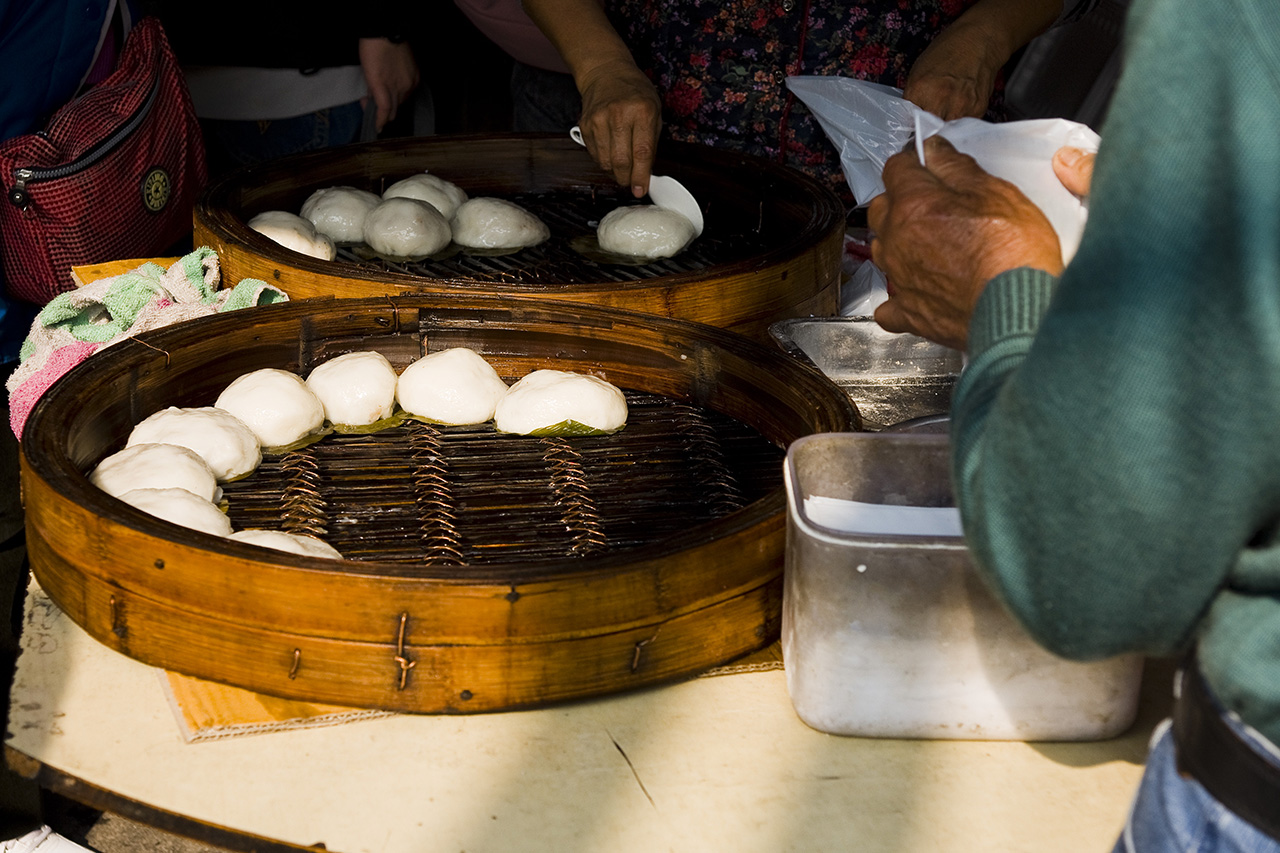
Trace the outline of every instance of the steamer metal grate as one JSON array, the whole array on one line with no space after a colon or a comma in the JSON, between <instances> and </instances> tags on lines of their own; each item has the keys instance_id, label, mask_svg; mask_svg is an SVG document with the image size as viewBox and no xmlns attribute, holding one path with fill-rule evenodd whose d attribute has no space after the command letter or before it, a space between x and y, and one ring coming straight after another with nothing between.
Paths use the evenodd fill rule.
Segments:
<instances>
[{"instance_id":1,"label":"steamer metal grate","mask_svg":"<svg viewBox=\"0 0 1280 853\"><path fill-rule=\"evenodd\" d=\"M618 282L639 281L677 274L694 273L750 256L758 250L760 225L748 233L731 233L715 227L714 221L689 247L674 257L645 263L615 261L595 247L594 236L599 219L615 208L635 201L628 196L603 192L593 186L532 193L485 193L490 197L499 197L514 202L540 218L551 230L551 238L539 245L507 254L489 254L453 248L443 255L414 262L392 262L368 256L364 247L339 247L338 259L380 272L392 272L441 279L483 282L564 284L574 282Z\"/></svg>"},{"instance_id":2,"label":"steamer metal grate","mask_svg":"<svg viewBox=\"0 0 1280 853\"><path fill-rule=\"evenodd\" d=\"M741 508L780 487L783 451L751 428L726 415L657 395L628 392L629 417L625 429L608 437L540 438L497 434L491 424L460 427L435 426L413 421L373 434L335 434L300 450L265 459L253 476L225 486L233 526L278 528L321 537L352 561L383 561L404 565L406 577L414 574L413 567L469 566L595 556L663 541L683 531Z\"/></svg>"}]
</instances>

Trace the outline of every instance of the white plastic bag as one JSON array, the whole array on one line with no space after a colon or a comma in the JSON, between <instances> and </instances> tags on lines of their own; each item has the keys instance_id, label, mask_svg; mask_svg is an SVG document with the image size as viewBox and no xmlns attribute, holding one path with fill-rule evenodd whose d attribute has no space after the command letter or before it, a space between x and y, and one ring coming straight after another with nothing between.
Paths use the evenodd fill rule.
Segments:
<instances>
[{"instance_id":1,"label":"white plastic bag","mask_svg":"<svg viewBox=\"0 0 1280 853\"><path fill-rule=\"evenodd\" d=\"M939 133L960 151L973 157L983 169L1018 186L1045 214L1059 236L1064 264L1075 254L1087 216L1087 205L1064 188L1053 172L1050 158L1058 148L1068 145L1096 152L1100 138L1089 126L1063 119L1047 119L994 123L968 117L946 122L903 99L899 89L844 77L796 76L787 78L788 87L810 108L841 156L842 170L859 206L884 191L881 175L886 159L914 142L920 152L923 139Z\"/></svg>"},{"instance_id":2,"label":"white plastic bag","mask_svg":"<svg viewBox=\"0 0 1280 853\"><path fill-rule=\"evenodd\" d=\"M842 285L840 315L845 316L871 316L877 306L888 300L887 280L883 272L872 261L868 260L860 264L853 273L849 280Z\"/></svg>"}]
</instances>

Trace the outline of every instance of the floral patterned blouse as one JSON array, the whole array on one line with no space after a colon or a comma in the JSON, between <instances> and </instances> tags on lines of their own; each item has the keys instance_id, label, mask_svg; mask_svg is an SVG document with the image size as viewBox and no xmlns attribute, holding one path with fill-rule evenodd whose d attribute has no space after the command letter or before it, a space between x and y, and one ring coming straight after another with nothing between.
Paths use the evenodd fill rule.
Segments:
<instances>
[{"instance_id":1,"label":"floral patterned blouse","mask_svg":"<svg viewBox=\"0 0 1280 853\"><path fill-rule=\"evenodd\" d=\"M813 174L848 200L850 195L840 170L839 155L807 108L784 85L788 75L845 75L902 88L912 64L934 37L977 0L620 0L605 0L610 18L629 46L636 61L663 94L664 132L670 139L706 144L764 156Z\"/></svg>"}]
</instances>

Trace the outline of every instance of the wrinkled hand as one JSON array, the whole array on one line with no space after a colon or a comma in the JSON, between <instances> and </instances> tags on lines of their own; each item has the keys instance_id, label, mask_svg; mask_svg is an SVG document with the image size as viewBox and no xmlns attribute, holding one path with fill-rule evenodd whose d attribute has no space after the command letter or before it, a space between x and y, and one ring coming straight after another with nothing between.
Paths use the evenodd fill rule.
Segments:
<instances>
[{"instance_id":1,"label":"wrinkled hand","mask_svg":"<svg viewBox=\"0 0 1280 853\"><path fill-rule=\"evenodd\" d=\"M579 82L583 106L579 127L588 150L601 168L612 175L620 186L630 186L635 197L641 197L647 193L661 125L661 102L656 88L629 58L594 68L590 75Z\"/></svg>"},{"instance_id":2,"label":"wrinkled hand","mask_svg":"<svg viewBox=\"0 0 1280 853\"><path fill-rule=\"evenodd\" d=\"M403 104L419 84L420 74L410 46L404 43L396 44L384 38L360 38L359 43L359 57L368 88L376 107L376 130L381 131L388 122L396 118L398 107Z\"/></svg>"},{"instance_id":3,"label":"wrinkled hand","mask_svg":"<svg viewBox=\"0 0 1280 853\"><path fill-rule=\"evenodd\" d=\"M924 142L926 166L921 165L913 149L896 155L887 161L883 175L886 192L871 201L867 221L873 233L872 260L888 277L890 298L875 310L875 320L888 331L913 333L962 351L966 346L970 316L987 282L1000 273L1020 267L1033 267L1058 275L1063 270L1058 236L1043 213L1015 185L990 175L939 135Z\"/></svg>"},{"instance_id":4,"label":"wrinkled hand","mask_svg":"<svg viewBox=\"0 0 1280 853\"><path fill-rule=\"evenodd\" d=\"M980 117L985 113L994 88L997 73L1005 61L993 47L993 42L982 28L957 23L943 30L927 47L912 66L903 93L904 98L945 120L967 117Z\"/></svg>"},{"instance_id":5,"label":"wrinkled hand","mask_svg":"<svg viewBox=\"0 0 1280 853\"><path fill-rule=\"evenodd\" d=\"M1055 174L1066 188L1081 199L1089 196L1096 154L1075 147L1065 146L1056 151L1052 159L1052 164Z\"/></svg>"}]
</instances>

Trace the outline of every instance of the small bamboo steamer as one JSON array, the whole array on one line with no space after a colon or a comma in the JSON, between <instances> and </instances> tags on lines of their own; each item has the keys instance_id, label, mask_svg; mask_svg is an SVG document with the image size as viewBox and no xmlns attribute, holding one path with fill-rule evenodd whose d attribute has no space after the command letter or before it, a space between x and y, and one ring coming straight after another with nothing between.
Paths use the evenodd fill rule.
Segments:
<instances>
[{"instance_id":1,"label":"small bamboo steamer","mask_svg":"<svg viewBox=\"0 0 1280 853\"><path fill-rule=\"evenodd\" d=\"M265 209L297 212L314 190L344 184L379 193L394 181L425 169L459 185L472 196L538 193L577 195L587 192L619 197L619 190L582 149L564 136L514 135L453 136L398 139L327 149L242 169L211 185L197 202L194 214L194 244L211 246L220 256L224 280L234 283L244 277L260 278L285 290L293 298L326 295L355 298L398 293L489 293L595 304L710 324L764 340L770 323L791 317L834 314L838 309L845 212L833 192L802 173L760 158L694 145L664 142L655 171L678 179L689 188L705 211L708 239L719 234L732 240L737 252L700 269L659 274L633 282L604 278L599 266L584 262L551 283L516 274L499 281L458 277L434 278L394 269L381 270L345 261L325 262L287 250L247 227L246 221ZM553 240L565 239L553 226ZM585 221L579 231L592 232Z\"/></svg>"},{"instance_id":2,"label":"small bamboo steamer","mask_svg":"<svg viewBox=\"0 0 1280 853\"><path fill-rule=\"evenodd\" d=\"M511 377L542 367L589 371L625 388L686 400L745 422L781 448L805 433L858 429L858 415L846 394L814 369L775 350L711 327L572 303L436 295L357 300L309 299L181 323L114 345L68 373L36 404L24 430L22 475L32 573L60 608L100 642L143 662L205 679L292 699L401 711L462 713L520 708L618 691L689 676L764 646L778 635L785 522L781 487L743 508L655 545L573 560L407 570L400 564L316 559L274 552L181 528L142 513L90 486L84 472L121 446L135 423L162 407L210 405L230 379L263 366L305 372L329 356L375 348L401 369L426 351L470 345Z\"/></svg>"}]
</instances>

